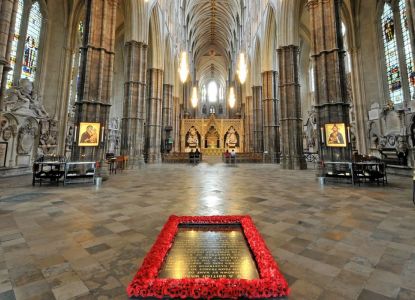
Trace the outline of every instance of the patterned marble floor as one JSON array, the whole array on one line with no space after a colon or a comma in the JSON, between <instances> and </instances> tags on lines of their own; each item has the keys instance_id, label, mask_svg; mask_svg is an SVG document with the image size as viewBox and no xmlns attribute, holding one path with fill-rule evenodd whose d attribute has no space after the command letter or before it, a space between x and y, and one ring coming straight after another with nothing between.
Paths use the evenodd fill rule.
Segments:
<instances>
[{"instance_id":1,"label":"patterned marble floor","mask_svg":"<svg viewBox=\"0 0 415 300\"><path fill-rule=\"evenodd\" d=\"M220 164L202 164L194 167L183 165L153 165L111 176L100 188L90 185L32 187L28 176L0 180L0 299L126 299L125 288L133 276L169 215L250 214L259 229L292 288L290 299L377 299L415 299L415 208L412 203L412 178L389 177L390 184L386 187L373 185L352 188L351 184L331 183L321 186L316 179L314 171L284 171L273 165L241 165L231 167Z\"/></svg>"}]
</instances>

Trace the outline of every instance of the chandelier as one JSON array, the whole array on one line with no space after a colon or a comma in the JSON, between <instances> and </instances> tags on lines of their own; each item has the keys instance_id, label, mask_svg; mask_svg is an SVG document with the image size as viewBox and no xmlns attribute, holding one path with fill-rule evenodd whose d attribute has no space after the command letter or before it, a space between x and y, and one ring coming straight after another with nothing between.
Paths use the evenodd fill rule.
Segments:
<instances>
[{"instance_id":1,"label":"chandelier","mask_svg":"<svg viewBox=\"0 0 415 300\"><path fill-rule=\"evenodd\" d=\"M237 73L238 76L241 84L244 84L247 78L247 76L248 72L245 58L245 54L241 52L239 55L239 59Z\"/></svg>"},{"instance_id":2,"label":"chandelier","mask_svg":"<svg viewBox=\"0 0 415 300\"><path fill-rule=\"evenodd\" d=\"M195 108L197 107L198 101L197 88L195 87L193 87L191 101L192 107Z\"/></svg>"},{"instance_id":3,"label":"chandelier","mask_svg":"<svg viewBox=\"0 0 415 300\"><path fill-rule=\"evenodd\" d=\"M184 50L181 54L179 65L179 70L180 80L183 82L181 83L185 83L189 74L189 70L187 56L187 52L185 51Z\"/></svg>"},{"instance_id":4,"label":"chandelier","mask_svg":"<svg viewBox=\"0 0 415 300\"><path fill-rule=\"evenodd\" d=\"M236 100L235 96L234 89L233 87L230 87L229 95L229 99L228 100L230 108L233 108L235 106Z\"/></svg>"}]
</instances>

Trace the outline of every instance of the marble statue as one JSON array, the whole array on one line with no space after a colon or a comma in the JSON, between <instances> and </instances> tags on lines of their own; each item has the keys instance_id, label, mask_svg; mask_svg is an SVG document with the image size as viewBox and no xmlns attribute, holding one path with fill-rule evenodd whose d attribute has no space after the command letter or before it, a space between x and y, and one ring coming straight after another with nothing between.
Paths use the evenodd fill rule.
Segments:
<instances>
[{"instance_id":1,"label":"marble statue","mask_svg":"<svg viewBox=\"0 0 415 300\"><path fill-rule=\"evenodd\" d=\"M229 146L234 146L236 145L238 141L235 129L231 126L227 133L226 141L225 143Z\"/></svg>"},{"instance_id":2,"label":"marble statue","mask_svg":"<svg viewBox=\"0 0 415 300\"><path fill-rule=\"evenodd\" d=\"M47 155L55 152L57 147L57 121L53 120L44 120L40 122L40 127L41 127L40 131L39 146L40 151L38 152L43 155Z\"/></svg>"},{"instance_id":3,"label":"marble statue","mask_svg":"<svg viewBox=\"0 0 415 300\"><path fill-rule=\"evenodd\" d=\"M20 127L18 134L18 146L17 150L18 154L30 154L33 148L34 143L34 139L36 130L30 122L27 122L24 126Z\"/></svg>"},{"instance_id":4,"label":"marble statue","mask_svg":"<svg viewBox=\"0 0 415 300\"><path fill-rule=\"evenodd\" d=\"M188 134L187 143L191 146L197 146L199 143L197 132L197 130L193 127L191 127Z\"/></svg>"},{"instance_id":5,"label":"marble statue","mask_svg":"<svg viewBox=\"0 0 415 300\"><path fill-rule=\"evenodd\" d=\"M15 87L8 90L7 95L5 101L5 110L9 112L30 116L40 119L49 118L49 116L45 109L41 103L40 98L34 90L33 87L33 83L28 79L24 78L19 81L18 87Z\"/></svg>"}]
</instances>

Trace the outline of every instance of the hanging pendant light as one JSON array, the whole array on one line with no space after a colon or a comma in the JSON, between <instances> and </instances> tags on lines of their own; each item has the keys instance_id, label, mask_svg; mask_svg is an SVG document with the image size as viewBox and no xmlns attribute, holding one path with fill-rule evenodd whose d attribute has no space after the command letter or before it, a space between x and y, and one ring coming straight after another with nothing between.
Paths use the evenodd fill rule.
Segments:
<instances>
[{"instance_id":1,"label":"hanging pendant light","mask_svg":"<svg viewBox=\"0 0 415 300\"><path fill-rule=\"evenodd\" d=\"M229 95L229 99L228 100L230 108L233 108L235 106L236 100L235 96L234 89L233 87L230 87Z\"/></svg>"},{"instance_id":2,"label":"hanging pendant light","mask_svg":"<svg viewBox=\"0 0 415 300\"><path fill-rule=\"evenodd\" d=\"M192 107L195 108L197 107L198 101L197 88L195 87L193 87L192 93L191 104L192 102Z\"/></svg>"},{"instance_id":3,"label":"hanging pendant light","mask_svg":"<svg viewBox=\"0 0 415 300\"><path fill-rule=\"evenodd\" d=\"M239 55L239 59L237 73L239 80L241 84L244 84L247 78L248 70L247 71L247 66L245 58L245 55L242 51Z\"/></svg>"},{"instance_id":4,"label":"hanging pendant light","mask_svg":"<svg viewBox=\"0 0 415 300\"><path fill-rule=\"evenodd\" d=\"M187 56L187 52L185 51L183 51L180 56L179 71L180 79L182 83L185 83L189 74L189 70Z\"/></svg>"}]
</instances>

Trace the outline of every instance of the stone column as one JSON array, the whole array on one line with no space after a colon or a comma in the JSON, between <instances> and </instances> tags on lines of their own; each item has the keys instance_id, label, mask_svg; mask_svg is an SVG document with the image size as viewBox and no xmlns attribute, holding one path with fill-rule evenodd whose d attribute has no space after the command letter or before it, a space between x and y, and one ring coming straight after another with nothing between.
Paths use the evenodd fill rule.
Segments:
<instances>
[{"instance_id":1,"label":"stone column","mask_svg":"<svg viewBox=\"0 0 415 300\"><path fill-rule=\"evenodd\" d=\"M347 138L348 133L346 129L350 126L349 115L349 109L347 85L347 81L345 71L345 54L341 29L340 15L342 0L308 0L307 6L310 13L311 33L311 39L312 43L311 52L311 56L314 68L315 84L315 97L317 117L317 122L319 138L320 159L324 161L351 161L351 145ZM345 136L343 137L346 142L347 147L328 147L326 143L326 137L321 135L325 133L324 128L326 123L344 123L346 128Z\"/></svg>"},{"instance_id":2,"label":"stone column","mask_svg":"<svg viewBox=\"0 0 415 300\"><path fill-rule=\"evenodd\" d=\"M174 125L173 131L174 141L174 152L180 152L180 116L181 112L180 107L180 98L178 97L173 97L174 109L173 115Z\"/></svg>"},{"instance_id":3,"label":"stone column","mask_svg":"<svg viewBox=\"0 0 415 300\"><path fill-rule=\"evenodd\" d=\"M86 14L85 31L82 52L81 66L78 93L78 99L75 118L77 125L81 122L95 122L100 123L102 127L108 128L108 122L113 79L115 32L116 22L117 0L87 0L86 5L87 10ZM73 160L78 160L82 157L86 160L98 160L102 159L105 152L104 146L105 142L101 141L101 135L99 138L100 142L98 147L79 147L76 145L72 154Z\"/></svg>"},{"instance_id":4,"label":"stone column","mask_svg":"<svg viewBox=\"0 0 415 300\"><path fill-rule=\"evenodd\" d=\"M161 142L162 120L163 75L163 70L155 69L148 69L148 101L147 99L148 110L146 132L146 150L148 157L147 163L157 163L161 162Z\"/></svg>"},{"instance_id":5,"label":"stone column","mask_svg":"<svg viewBox=\"0 0 415 300\"><path fill-rule=\"evenodd\" d=\"M162 115L162 138L161 140L163 152L165 152L166 141L169 137L173 137L173 107L173 85L168 84L164 84L163 87L163 92Z\"/></svg>"},{"instance_id":6,"label":"stone column","mask_svg":"<svg viewBox=\"0 0 415 300\"><path fill-rule=\"evenodd\" d=\"M122 126L121 149L121 154L129 156L129 164L133 166L140 162L144 161L143 157L144 141L144 127L146 112L145 108L146 90L147 51L149 47L145 44L134 41L130 41L125 44L126 76L126 80L124 84L124 100Z\"/></svg>"},{"instance_id":7,"label":"stone column","mask_svg":"<svg viewBox=\"0 0 415 300\"><path fill-rule=\"evenodd\" d=\"M254 151L257 152L263 152L264 148L263 147L263 124L262 101L262 86L254 86L252 89L253 98L253 102L254 124Z\"/></svg>"},{"instance_id":8,"label":"stone column","mask_svg":"<svg viewBox=\"0 0 415 300\"><path fill-rule=\"evenodd\" d=\"M284 169L305 169L307 167L303 151L303 126L301 110L301 98L299 78L299 46L290 45L277 50L278 55L280 79L281 115L282 152L282 164Z\"/></svg>"},{"instance_id":9,"label":"stone column","mask_svg":"<svg viewBox=\"0 0 415 300\"><path fill-rule=\"evenodd\" d=\"M183 118L187 119L190 118L191 114L191 106L190 102L191 96L191 82L187 81L181 85L183 101Z\"/></svg>"},{"instance_id":10,"label":"stone column","mask_svg":"<svg viewBox=\"0 0 415 300\"><path fill-rule=\"evenodd\" d=\"M246 98L245 111L245 133L246 139L245 137L246 152L254 152L253 145L254 122L253 101L253 97L251 96L247 96Z\"/></svg>"},{"instance_id":11,"label":"stone column","mask_svg":"<svg viewBox=\"0 0 415 300\"><path fill-rule=\"evenodd\" d=\"M263 86L262 91L263 113L263 122L264 126L263 128L264 152L267 152L266 159L269 162L275 163L280 163L280 154L279 131L278 109L277 90L276 86L277 72L275 71L267 71L262 74L262 82Z\"/></svg>"},{"instance_id":12,"label":"stone column","mask_svg":"<svg viewBox=\"0 0 415 300\"><path fill-rule=\"evenodd\" d=\"M9 59L10 59L11 45L13 39L15 22L16 15L17 9L18 1L8 0L0 0L0 112L2 109L2 99L6 90L7 80L7 74L11 69Z\"/></svg>"}]
</instances>

